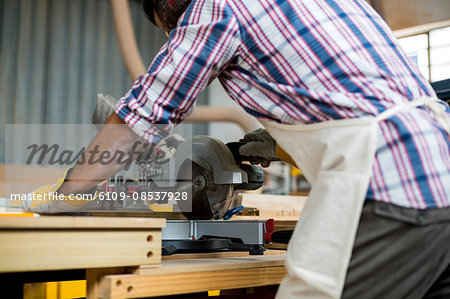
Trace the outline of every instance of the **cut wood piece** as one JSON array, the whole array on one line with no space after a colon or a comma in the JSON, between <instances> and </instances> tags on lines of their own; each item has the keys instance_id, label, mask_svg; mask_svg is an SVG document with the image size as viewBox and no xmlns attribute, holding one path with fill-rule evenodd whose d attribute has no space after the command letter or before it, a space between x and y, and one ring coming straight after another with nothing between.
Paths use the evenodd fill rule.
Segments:
<instances>
[{"instance_id":1,"label":"cut wood piece","mask_svg":"<svg viewBox=\"0 0 450 299\"><path fill-rule=\"evenodd\" d=\"M125 275L106 275L101 281L99 287L99 294L101 298L146 297L182 294L212 290L221 290L279 284L286 274L284 263L285 255L271 255L269 256L199 259L163 261L160 269L153 269L147 273L140 273Z\"/></svg>"}]
</instances>

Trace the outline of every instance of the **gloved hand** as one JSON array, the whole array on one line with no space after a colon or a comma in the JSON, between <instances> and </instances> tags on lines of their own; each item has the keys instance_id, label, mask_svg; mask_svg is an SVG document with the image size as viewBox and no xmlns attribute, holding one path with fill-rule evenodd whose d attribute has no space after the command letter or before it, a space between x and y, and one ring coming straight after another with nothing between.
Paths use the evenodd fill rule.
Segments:
<instances>
[{"instance_id":1,"label":"gloved hand","mask_svg":"<svg viewBox=\"0 0 450 299\"><path fill-rule=\"evenodd\" d=\"M97 100L93 115L92 116L92 122L98 131L100 131L108 119L114 112L114 108L117 101L115 98L109 95L105 95L98 92L97 96Z\"/></svg>"},{"instance_id":2,"label":"gloved hand","mask_svg":"<svg viewBox=\"0 0 450 299\"><path fill-rule=\"evenodd\" d=\"M75 212L80 212L86 204L95 200L98 194L90 189L91 193L65 195L57 193L58 190L64 182L72 168L70 168L65 171L64 175L60 178L56 184L50 185L45 185L26 195L27 200L14 201L10 203L10 206L18 206L29 212L33 212L43 214L68 213Z\"/></svg>"},{"instance_id":3,"label":"gloved hand","mask_svg":"<svg viewBox=\"0 0 450 299\"><path fill-rule=\"evenodd\" d=\"M257 157L260 159L253 159L252 164L260 164L266 167L270 165L270 161L278 159L276 155L276 142L265 129L261 128L256 130L245 135L242 141L247 142L239 148L239 153L243 156L253 157Z\"/></svg>"},{"instance_id":4,"label":"gloved hand","mask_svg":"<svg viewBox=\"0 0 450 299\"><path fill-rule=\"evenodd\" d=\"M245 156L251 156L260 158L258 162L264 167L268 167L270 165L270 161L282 160L295 167L297 167L296 163L293 160L288 153L285 152L282 148L278 146L276 142L270 135L267 130L261 128L256 130L245 135L243 139L247 144L240 146L239 151L240 155Z\"/></svg>"}]
</instances>

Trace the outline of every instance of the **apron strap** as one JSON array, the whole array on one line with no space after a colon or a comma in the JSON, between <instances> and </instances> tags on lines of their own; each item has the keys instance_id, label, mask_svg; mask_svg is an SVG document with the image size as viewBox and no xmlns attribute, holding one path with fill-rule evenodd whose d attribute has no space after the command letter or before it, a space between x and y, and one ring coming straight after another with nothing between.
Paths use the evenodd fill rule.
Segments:
<instances>
[{"instance_id":1,"label":"apron strap","mask_svg":"<svg viewBox=\"0 0 450 299\"><path fill-rule=\"evenodd\" d=\"M383 112L376 117L376 121L380 121L385 120L393 116L402 110L415 107L424 106L429 110L432 116L443 129L450 135L450 118L446 113L446 109L449 105L445 102L436 98L426 96L416 100L408 102L403 104L397 105Z\"/></svg>"}]
</instances>

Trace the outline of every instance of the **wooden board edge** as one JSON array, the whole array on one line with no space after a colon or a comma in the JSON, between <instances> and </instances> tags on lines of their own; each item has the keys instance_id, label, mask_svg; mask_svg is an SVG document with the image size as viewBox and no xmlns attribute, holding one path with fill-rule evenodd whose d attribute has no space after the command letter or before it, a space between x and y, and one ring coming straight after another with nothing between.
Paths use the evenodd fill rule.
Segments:
<instances>
[{"instance_id":1,"label":"wooden board edge","mask_svg":"<svg viewBox=\"0 0 450 299\"><path fill-rule=\"evenodd\" d=\"M168 274L148 276L132 275L108 275L103 278L99 288L99 294L101 298L131 298L185 294L219 289L221 290L263 286L279 284L287 273L287 271L284 266L276 266L274 267L262 267L246 269L223 270L192 272L186 273Z\"/></svg>"}]
</instances>

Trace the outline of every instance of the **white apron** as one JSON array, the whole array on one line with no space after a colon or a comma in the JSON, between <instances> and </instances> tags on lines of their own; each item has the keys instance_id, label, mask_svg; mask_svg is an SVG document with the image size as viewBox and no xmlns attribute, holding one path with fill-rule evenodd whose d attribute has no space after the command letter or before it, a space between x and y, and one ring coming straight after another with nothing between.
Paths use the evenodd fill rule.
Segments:
<instances>
[{"instance_id":1,"label":"white apron","mask_svg":"<svg viewBox=\"0 0 450 299\"><path fill-rule=\"evenodd\" d=\"M277 294L277 299L300 298L339 298L342 292L360 216L368 186L376 150L377 123L394 115L400 111L417 106L426 106L430 111L437 122L450 134L450 121L445 112L445 107L440 100L427 97L391 108L376 117L327 121L313 124L285 125L272 122L261 122L277 142L294 160L312 186L307 202L288 246L286 262L288 274L282 282Z\"/></svg>"}]
</instances>

